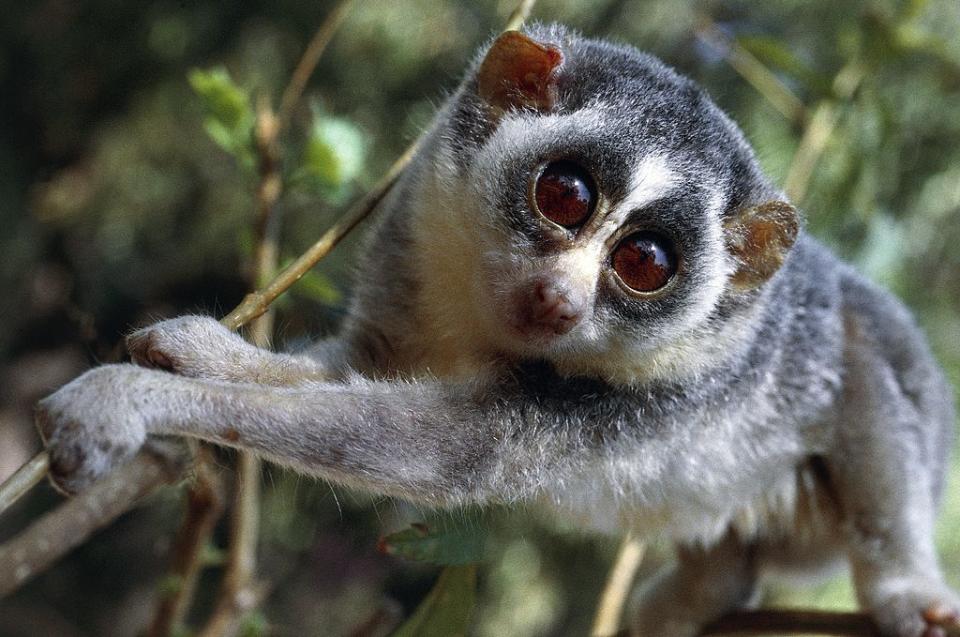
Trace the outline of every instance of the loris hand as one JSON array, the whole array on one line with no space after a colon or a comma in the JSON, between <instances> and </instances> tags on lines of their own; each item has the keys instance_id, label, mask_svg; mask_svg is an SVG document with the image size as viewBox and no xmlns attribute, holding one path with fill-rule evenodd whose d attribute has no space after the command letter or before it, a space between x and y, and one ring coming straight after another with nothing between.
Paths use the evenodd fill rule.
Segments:
<instances>
[{"instance_id":1,"label":"loris hand","mask_svg":"<svg viewBox=\"0 0 960 637\"><path fill-rule=\"evenodd\" d=\"M139 366L169 371L186 377L277 386L295 385L336 375L321 357L280 354L256 347L209 316L190 315L162 321L131 333L125 341L133 363Z\"/></svg>"},{"instance_id":2,"label":"loris hand","mask_svg":"<svg viewBox=\"0 0 960 637\"><path fill-rule=\"evenodd\" d=\"M246 380L250 374L247 370L256 367L261 351L211 317L194 315L189 315L159 322L131 333L126 340L126 346L133 362L140 366L165 370L189 377L228 380Z\"/></svg>"}]
</instances>

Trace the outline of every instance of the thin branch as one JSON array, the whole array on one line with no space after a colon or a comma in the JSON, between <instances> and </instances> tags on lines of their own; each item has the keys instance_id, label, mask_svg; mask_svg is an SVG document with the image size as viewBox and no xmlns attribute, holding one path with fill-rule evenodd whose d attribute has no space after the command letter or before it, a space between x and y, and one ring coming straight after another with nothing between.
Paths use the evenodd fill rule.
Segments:
<instances>
[{"instance_id":1,"label":"thin branch","mask_svg":"<svg viewBox=\"0 0 960 637\"><path fill-rule=\"evenodd\" d=\"M151 625L146 632L146 637L167 637L179 630L192 603L197 581L203 565L202 555L213 529L223 510L223 486L210 458L211 448L197 444L196 461L194 465L195 477L192 485L186 492L186 506L184 517L171 551L173 559L168 573L165 577L161 589L161 596Z\"/></svg>"},{"instance_id":2,"label":"thin branch","mask_svg":"<svg viewBox=\"0 0 960 637\"><path fill-rule=\"evenodd\" d=\"M282 192L280 132L299 98L322 53L345 16L352 0L344 0L323 22L301 59L283 96L279 114L274 114L267 99L263 98L258 103L255 135L260 177L256 193L257 216L255 230L256 252L250 287L255 290L275 276L278 264L280 223L277 208ZM203 632L205 636L214 637L236 634L243 616L255 607L262 597L256 593L255 572L259 532L261 459L251 452L241 451L238 455L234 485L234 496L227 564L219 596L213 613ZM270 347L274 326L274 312L268 311L253 320L248 336L253 344L262 348Z\"/></svg>"},{"instance_id":3,"label":"thin branch","mask_svg":"<svg viewBox=\"0 0 960 637\"><path fill-rule=\"evenodd\" d=\"M231 329L236 330L267 311L270 304L303 276L332 250L345 236L370 215L396 182L414 155L419 145L419 138L399 157L376 185L354 205L304 253L279 273L269 284L245 297L242 302L227 315L220 322ZM0 513L45 477L49 464L49 455L45 452L40 452L0 487Z\"/></svg>"},{"instance_id":4,"label":"thin branch","mask_svg":"<svg viewBox=\"0 0 960 637\"><path fill-rule=\"evenodd\" d=\"M518 30L529 17L537 0L520 0L520 1L509 17L503 31Z\"/></svg>"},{"instance_id":5,"label":"thin branch","mask_svg":"<svg viewBox=\"0 0 960 637\"><path fill-rule=\"evenodd\" d=\"M238 455L234 487L233 512L231 519L231 528L226 570L214 611L201 634L208 637L236 634L243 616L254 609L263 598L259 591L263 589L255 581L256 556L259 524L261 460L253 453L242 453Z\"/></svg>"},{"instance_id":6,"label":"thin branch","mask_svg":"<svg viewBox=\"0 0 960 637\"><path fill-rule=\"evenodd\" d=\"M45 453L39 453L19 469L0 485L0 515L2 513L43 479L49 468L49 456Z\"/></svg>"},{"instance_id":7,"label":"thin branch","mask_svg":"<svg viewBox=\"0 0 960 637\"><path fill-rule=\"evenodd\" d=\"M591 637L606 637L617 634L625 605L638 569L642 561L645 550L645 544L628 532L624 537L600 598L591 632Z\"/></svg>"},{"instance_id":8,"label":"thin branch","mask_svg":"<svg viewBox=\"0 0 960 637\"><path fill-rule=\"evenodd\" d=\"M325 19L310 41L293 73L289 82L283 93L277 115L279 127L278 133L285 129L294 110L302 95L308 81L329 43L347 15L354 0L342 0Z\"/></svg>"},{"instance_id":9,"label":"thin branch","mask_svg":"<svg viewBox=\"0 0 960 637\"><path fill-rule=\"evenodd\" d=\"M269 284L245 297L240 305L220 321L231 329L236 329L264 313L272 302L307 273L311 268L328 254L345 236L370 215L396 182L414 155L419 144L418 139L395 162L384 177L360 200L353 206L304 253L280 272Z\"/></svg>"},{"instance_id":10,"label":"thin branch","mask_svg":"<svg viewBox=\"0 0 960 637\"><path fill-rule=\"evenodd\" d=\"M150 450L142 452L131 461L84 492L65 502L56 509L39 518L17 536L0 547L0 599L8 594L48 567L66 553L85 542L94 532L107 525L159 486L175 482L182 478L187 464L185 455L175 446L153 442Z\"/></svg>"},{"instance_id":11,"label":"thin branch","mask_svg":"<svg viewBox=\"0 0 960 637\"><path fill-rule=\"evenodd\" d=\"M784 191L793 202L801 203L806 195L815 169L840 119L841 112L840 103L849 101L857 90L865 74L862 65L855 61L844 66L836 76L833 83L833 98L821 100L810 119L795 153L784 182Z\"/></svg>"},{"instance_id":12,"label":"thin branch","mask_svg":"<svg viewBox=\"0 0 960 637\"><path fill-rule=\"evenodd\" d=\"M704 15L698 20L697 35L721 51L729 64L779 111L788 119L795 122L802 122L806 117L806 108L802 100L798 97L768 68L734 39L728 36L708 17Z\"/></svg>"}]
</instances>

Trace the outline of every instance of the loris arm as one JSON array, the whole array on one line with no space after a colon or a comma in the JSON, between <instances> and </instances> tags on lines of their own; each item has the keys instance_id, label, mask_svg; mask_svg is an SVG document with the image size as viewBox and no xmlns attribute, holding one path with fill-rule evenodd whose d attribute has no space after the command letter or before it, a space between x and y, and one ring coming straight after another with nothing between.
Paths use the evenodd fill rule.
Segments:
<instances>
[{"instance_id":1,"label":"loris arm","mask_svg":"<svg viewBox=\"0 0 960 637\"><path fill-rule=\"evenodd\" d=\"M209 316L189 315L163 321L131 333L127 338L127 348L133 361L140 366L170 371L187 377L276 386L291 386L313 381L337 379L343 376L353 363L346 341L332 340L322 341L304 354L275 353L254 346Z\"/></svg>"},{"instance_id":2,"label":"loris arm","mask_svg":"<svg viewBox=\"0 0 960 637\"><path fill-rule=\"evenodd\" d=\"M542 481L541 471L556 474L556 464L549 458L553 434L524 435L524 429L539 424L543 417L534 405L489 398L478 386L449 386L438 382L404 383L353 379L343 383L315 383L283 388L188 378L128 365L111 365L93 369L38 404L37 421L49 447L54 481L69 491L78 491L135 453L150 434L186 435L254 451L282 464L348 485L425 502L447 504L529 496Z\"/></svg>"}]
</instances>

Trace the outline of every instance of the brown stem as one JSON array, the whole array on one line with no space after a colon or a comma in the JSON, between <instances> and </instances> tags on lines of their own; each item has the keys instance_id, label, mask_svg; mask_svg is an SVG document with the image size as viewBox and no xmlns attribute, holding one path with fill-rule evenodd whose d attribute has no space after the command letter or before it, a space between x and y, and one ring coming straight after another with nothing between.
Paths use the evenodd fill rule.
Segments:
<instances>
[{"instance_id":1,"label":"brown stem","mask_svg":"<svg viewBox=\"0 0 960 637\"><path fill-rule=\"evenodd\" d=\"M283 93L278 111L279 132L285 129L294 110L302 95L308 81L330 41L342 23L351 7L353 0L343 0L325 19L310 41L293 73L289 82Z\"/></svg>"},{"instance_id":2,"label":"brown stem","mask_svg":"<svg viewBox=\"0 0 960 637\"><path fill-rule=\"evenodd\" d=\"M94 532L107 525L161 485L172 483L182 478L187 464L185 456L178 448L154 443L151 449L140 454L133 460L80 494L39 518L17 536L0 547L0 598L8 594L36 575L42 572L63 555L86 541Z\"/></svg>"},{"instance_id":3,"label":"brown stem","mask_svg":"<svg viewBox=\"0 0 960 637\"><path fill-rule=\"evenodd\" d=\"M4 481L0 488L0 515L8 508L43 479L49 468L49 456L45 453L39 453Z\"/></svg>"},{"instance_id":4,"label":"brown stem","mask_svg":"<svg viewBox=\"0 0 960 637\"><path fill-rule=\"evenodd\" d=\"M236 633L243 614L252 608L257 596L251 592L254 580L259 519L260 497L260 459L251 453L241 451L238 455L234 484L233 512L231 518L229 548L223 581L218 599L204 633L214 636ZM260 178L255 193L255 242L256 248L251 283L253 289L269 280L276 269L278 249L279 222L275 210L282 193L281 152L278 140L280 125L265 97L258 99L255 138ZM273 313L269 311L253 320L248 336L257 347L269 348L273 325Z\"/></svg>"},{"instance_id":5,"label":"brown stem","mask_svg":"<svg viewBox=\"0 0 960 637\"><path fill-rule=\"evenodd\" d=\"M503 31L518 30L528 18L537 0L521 0L510 15Z\"/></svg>"},{"instance_id":6,"label":"brown stem","mask_svg":"<svg viewBox=\"0 0 960 637\"><path fill-rule=\"evenodd\" d=\"M817 106L805 129L784 181L784 190L791 201L800 204L806 195L815 169L840 119L842 103L850 100L859 86L864 74L864 68L855 60L844 66L834 79L832 98L822 100Z\"/></svg>"},{"instance_id":7,"label":"brown stem","mask_svg":"<svg viewBox=\"0 0 960 637\"><path fill-rule=\"evenodd\" d=\"M795 95L777 76L734 39L729 37L719 29L708 16L700 16L697 34L705 40L713 44L725 53L724 57L734 70L738 73L788 119L795 122L802 122L806 117L806 108L802 100Z\"/></svg>"},{"instance_id":8,"label":"brown stem","mask_svg":"<svg viewBox=\"0 0 960 637\"><path fill-rule=\"evenodd\" d=\"M209 637L235 634L244 615L255 608L262 598L258 591L262 590L255 580L260 505L260 482L261 460L252 453L242 453L238 455L234 487L233 512L231 519L231 528L226 570L214 610L202 634Z\"/></svg>"},{"instance_id":9,"label":"brown stem","mask_svg":"<svg viewBox=\"0 0 960 637\"><path fill-rule=\"evenodd\" d=\"M304 253L280 272L269 284L258 290L247 295L239 305L220 321L231 329L236 329L264 313L272 302L302 277L318 262L322 259L351 231L370 214L383 199L400 176L412 157L418 145L415 141L391 167L387 174L362 198L354 205Z\"/></svg>"},{"instance_id":10,"label":"brown stem","mask_svg":"<svg viewBox=\"0 0 960 637\"><path fill-rule=\"evenodd\" d=\"M196 585L202 566L202 555L213 529L223 510L223 486L211 460L209 447L200 446L196 456L194 481L186 493L186 506L183 519L171 552L173 557L168 574L164 579L160 599L151 625L146 632L146 637L166 637L172 634L181 626L192 602Z\"/></svg>"}]
</instances>

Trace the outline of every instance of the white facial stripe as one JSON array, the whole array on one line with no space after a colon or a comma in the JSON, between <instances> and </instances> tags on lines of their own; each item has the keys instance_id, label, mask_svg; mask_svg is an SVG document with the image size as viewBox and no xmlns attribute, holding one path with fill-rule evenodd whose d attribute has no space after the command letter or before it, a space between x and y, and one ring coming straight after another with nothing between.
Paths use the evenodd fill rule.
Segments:
<instances>
[{"instance_id":1,"label":"white facial stripe","mask_svg":"<svg viewBox=\"0 0 960 637\"><path fill-rule=\"evenodd\" d=\"M666 156L661 154L653 154L643 158L633 176L629 194L615 209L610 211L603 223L604 226L616 228L623 224L630 212L634 211L670 194L676 187L680 180L680 175L672 168Z\"/></svg>"},{"instance_id":2,"label":"white facial stripe","mask_svg":"<svg viewBox=\"0 0 960 637\"><path fill-rule=\"evenodd\" d=\"M557 267L568 276L570 281L585 289L594 290L599 275L600 265L602 258L602 245L596 242L589 242L588 244L560 253L557 258Z\"/></svg>"}]
</instances>

